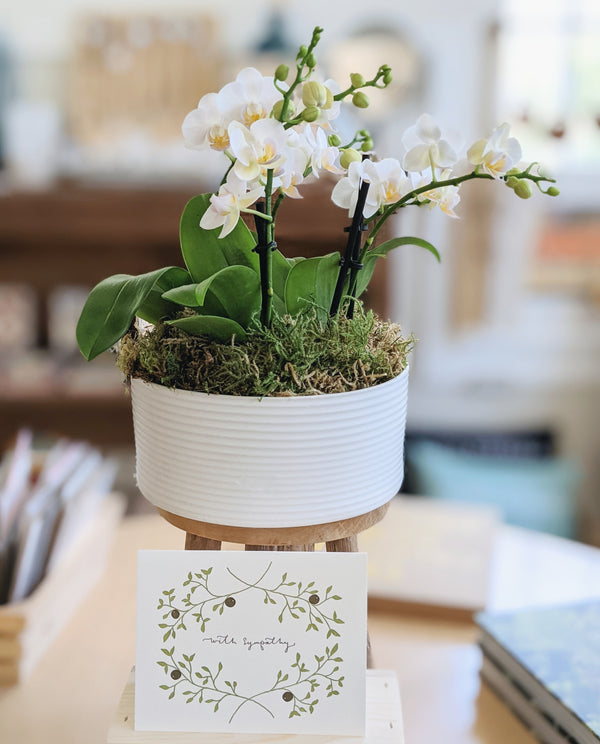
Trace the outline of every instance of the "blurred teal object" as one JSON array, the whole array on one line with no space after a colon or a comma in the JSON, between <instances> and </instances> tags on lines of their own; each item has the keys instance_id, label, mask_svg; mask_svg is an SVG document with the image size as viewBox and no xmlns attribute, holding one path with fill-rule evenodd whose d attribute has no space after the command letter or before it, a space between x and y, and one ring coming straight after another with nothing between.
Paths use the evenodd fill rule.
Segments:
<instances>
[{"instance_id":1,"label":"blurred teal object","mask_svg":"<svg viewBox=\"0 0 600 744\"><path fill-rule=\"evenodd\" d=\"M555 458L528 459L482 456L458 451L430 442L416 442L407 451L407 461L412 469L415 489L418 494L449 500L492 505L499 509L505 522L535 530L571 538L576 537L576 490L579 480L579 470L573 463Z\"/></svg>"}]
</instances>

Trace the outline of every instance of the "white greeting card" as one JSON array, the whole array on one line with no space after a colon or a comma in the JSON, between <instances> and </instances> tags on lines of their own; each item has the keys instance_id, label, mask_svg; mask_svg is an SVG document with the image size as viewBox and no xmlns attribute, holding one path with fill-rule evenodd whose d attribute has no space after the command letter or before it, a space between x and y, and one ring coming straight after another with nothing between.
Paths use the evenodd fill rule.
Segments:
<instances>
[{"instance_id":1,"label":"white greeting card","mask_svg":"<svg viewBox=\"0 0 600 744\"><path fill-rule=\"evenodd\" d=\"M365 735L366 624L366 553L320 553L216 551L140 551L138 564L137 623L135 690L135 729L147 731L188 731L254 733L297 733L356 736Z\"/></svg>"}]
</instances>

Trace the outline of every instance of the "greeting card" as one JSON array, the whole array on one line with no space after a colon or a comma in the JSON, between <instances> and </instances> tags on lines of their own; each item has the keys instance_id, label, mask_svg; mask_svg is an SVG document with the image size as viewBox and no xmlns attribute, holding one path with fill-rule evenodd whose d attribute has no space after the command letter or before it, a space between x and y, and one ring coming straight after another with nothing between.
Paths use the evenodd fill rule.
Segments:
<instances>
[{"instance_id":1,"label":"greeting card","mask_svg":"<svg viewBox=\"0 0 600 744\"><path fill-rule=\"evenodd\" d=\"M366 628L366 553L318 553L217 551L140 551L138 566L137 624L135 690L135 730L363 735L365 726Z\"/></svg>"}]
</instances>

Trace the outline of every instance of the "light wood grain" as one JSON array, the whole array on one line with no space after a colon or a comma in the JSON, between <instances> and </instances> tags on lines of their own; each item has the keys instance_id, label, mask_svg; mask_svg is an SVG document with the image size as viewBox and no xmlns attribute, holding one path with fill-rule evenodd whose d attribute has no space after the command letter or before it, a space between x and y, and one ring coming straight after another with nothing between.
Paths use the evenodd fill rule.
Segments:
<instances>
[{"instance_id":1,"label":"light wood grain","mask_svg":"<svg viewBox=\"0 0 600 744\"><path fill-rule=\"evenodd\" d=\"M366 737L319 735L278 734L263 735L249 734L169 732L156 732L134 731L134 710L135 688L133 670L131 673L120 700L115 716L108 733L107 744L403 744L402 711L397 679L395 673L387 670L367 671L366 704Z\"/></svg>"},{"instance_id":2,"label":"light wood grain","mask_svg":"<svg viewBox=\"0 0 600 744\"><path fill-rule=\"evenodd\" d=\"M249 545L271 546L312 544L340 540L357 534L368 529L383 519L389 507L388 503L370 512L351 518L335 522L304 526L280 528L250 528L212 524L179 516L158 508L159 514L171 524L188 533L219 541Z\"/></svg>"}]
</instances>

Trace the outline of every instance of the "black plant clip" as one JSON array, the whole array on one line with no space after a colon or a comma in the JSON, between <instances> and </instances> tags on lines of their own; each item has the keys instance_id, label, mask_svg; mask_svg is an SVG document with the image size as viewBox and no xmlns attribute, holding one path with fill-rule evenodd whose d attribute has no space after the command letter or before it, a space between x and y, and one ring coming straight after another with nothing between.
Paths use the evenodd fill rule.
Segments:
<instances>
[{"instance_id":1,"label":"black plant clip","mask_svg":"<svg viewBox=\"0 0 600 744\"><path fill-rule=\"evenodd\" d=\"M347 317L353 317L354 307L354 299L352 295L356 288L356 278L358 271L364 267L360 261L361 243L361 233L368 228L363 222L363 213L370 184L364 180L360 187L357 201L351 225L343 229L348 233L346 249L340 260L340 268L330 310L330 316L336 315L339 309L349 270L350 270L350 279L348 287L351 298L348 310Z\"/></svg>"}]
</instances>

